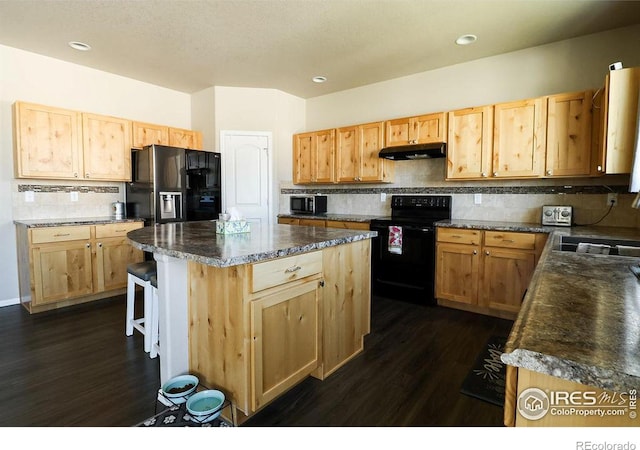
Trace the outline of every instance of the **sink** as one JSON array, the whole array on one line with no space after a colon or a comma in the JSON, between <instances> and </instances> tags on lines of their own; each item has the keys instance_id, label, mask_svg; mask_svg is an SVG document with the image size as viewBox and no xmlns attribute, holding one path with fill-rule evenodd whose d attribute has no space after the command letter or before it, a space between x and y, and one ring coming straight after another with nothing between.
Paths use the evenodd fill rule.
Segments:
<instances>
[{"instance_id":1,"label":"sink","mask_svg":"<svg viewBox=\"0 0 640 450\"><path fill-rule=\"evenodd\" d=\"M602 245L610 246L608 254L610 256L640 256L640 240L615 239L580 236L566 236L560 236L560 246L559 250L563 251L576 252L580 243Z\"/></svg>"}]
</instances>

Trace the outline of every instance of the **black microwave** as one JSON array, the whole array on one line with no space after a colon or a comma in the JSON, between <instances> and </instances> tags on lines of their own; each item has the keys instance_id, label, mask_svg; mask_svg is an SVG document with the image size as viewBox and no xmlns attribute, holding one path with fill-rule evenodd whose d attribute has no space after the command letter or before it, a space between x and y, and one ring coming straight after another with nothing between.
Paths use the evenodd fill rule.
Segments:
<instances>
[{"instance_id":1,"label":"black microwave","mask_svg":"<svg viewBox=\"0 0 640 450\"><path fill-rule=\"evenodd\" d=\"M290 210L292 214L322 214L327 212L327 195L311 195L297 196L295 195L290 197Z\"/></svg>"}]
</instances>

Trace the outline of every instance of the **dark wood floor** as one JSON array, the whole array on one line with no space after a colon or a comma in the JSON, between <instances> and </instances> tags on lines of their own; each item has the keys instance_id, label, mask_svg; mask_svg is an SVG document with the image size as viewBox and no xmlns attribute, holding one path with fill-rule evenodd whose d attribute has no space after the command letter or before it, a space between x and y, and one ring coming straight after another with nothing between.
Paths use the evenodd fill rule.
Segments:
<instances>
[{"instance_id":1,"label":"dark wood floor","mask_svg":"<svg viewBox=\"0 0 640 450\"><path fill-rule=\"evenodd\" d=\"M408 303L376 298L372 306L372 331L365 341L365 351L324 381L309 378L249 420L244 426L502 426L502 408L458 393L462 382L485 343L492 334L508 335L512 322L439 307L426 308ZM142 337L137 332L132 338L124 335L125 297L117 297L82 306L30 316L21 306L0 307L0 405L0 426L129 426L140 422L154 413L155 393L159 387L159 365L142 351Z\"/></svg>"}]
</instances>

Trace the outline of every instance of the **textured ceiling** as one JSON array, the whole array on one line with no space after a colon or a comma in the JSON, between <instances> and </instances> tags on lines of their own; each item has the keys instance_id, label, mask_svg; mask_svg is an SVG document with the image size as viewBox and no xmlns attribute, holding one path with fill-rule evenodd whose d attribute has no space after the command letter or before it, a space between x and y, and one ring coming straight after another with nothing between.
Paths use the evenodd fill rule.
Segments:
<instances>
[{"instance_id":1,"label":"textured ceiling","mask_svg":"<svg viewBox=\"0 0 640 450\"><path fill-rule=\"evenodd\" d=\"M224 86L274 88L305 98L312 97L480 58L634 24L640 23L640 1L558 0L468 0L164 0L0 0L0 44L40 54L189 93L215 85ZM457 36L469 33L477 34L478 42L464 48L453 43ZM91 52L78 52L68 47L68 41L83 41L93 46ZM321 85L310 82L313 75L325 75L329 80Z\"/></svg>"}]
</instances>

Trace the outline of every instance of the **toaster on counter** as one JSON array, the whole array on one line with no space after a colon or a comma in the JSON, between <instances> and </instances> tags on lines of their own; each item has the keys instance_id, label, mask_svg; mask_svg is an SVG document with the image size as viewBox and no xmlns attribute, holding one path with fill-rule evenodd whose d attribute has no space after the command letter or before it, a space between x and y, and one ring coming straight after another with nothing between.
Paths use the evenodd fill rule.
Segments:
<instances>
[{"instance_id":1,"label":"toaster on counter","mask_svg":"<svg viewBox=\"0 0 640 450\"><path fill-rule=\"evenodd\" d=\"M572 226L572 217L573 215L572 206L559 206L542 206L542 225L559 226Z\"/></svg>"}]
</instances>

